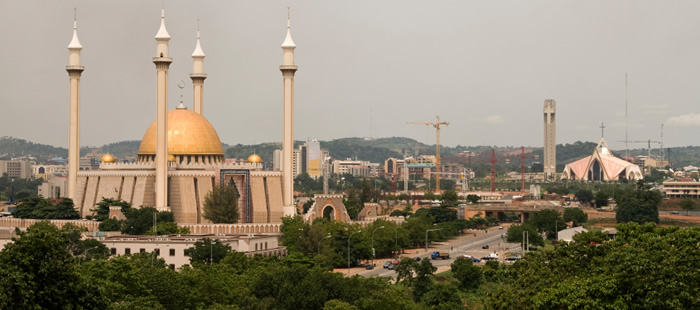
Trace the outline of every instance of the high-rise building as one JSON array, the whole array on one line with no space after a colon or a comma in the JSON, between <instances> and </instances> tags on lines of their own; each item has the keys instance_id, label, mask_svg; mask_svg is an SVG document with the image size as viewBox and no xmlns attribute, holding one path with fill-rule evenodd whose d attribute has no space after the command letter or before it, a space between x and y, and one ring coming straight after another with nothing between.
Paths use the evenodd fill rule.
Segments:
<instances>
[{"instance_id":1,"label":"high-rise building","mask_svg":"<svg viewBox=\"0 0 700 310\"><path fill-rule=\"evenodd\" d=\"M552 180L556 178L556 117L555 119L556 111L556 102L552 99L546 99L544 103L544 162L544 172L545 180Z\"/></svg>"}]
</instances>

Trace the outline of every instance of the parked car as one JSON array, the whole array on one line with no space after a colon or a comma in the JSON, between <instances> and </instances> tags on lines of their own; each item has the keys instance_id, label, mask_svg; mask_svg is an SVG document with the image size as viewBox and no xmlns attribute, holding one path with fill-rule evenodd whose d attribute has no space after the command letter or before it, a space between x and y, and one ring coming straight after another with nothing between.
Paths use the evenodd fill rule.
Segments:
<instances>
[{"instance_id":1,"label":"parked car","mask_svg":"<svg viewBox=\"0 0 700 310\"><path fill-rule=\"evenodd\" d=\"M489 249L489 245L488 244L483 246L482 245L482 249Z\"/></svg>"},{"instance_id":2,"label":"parked car","mask_svg":"<svg viewBox=\"0 0 700 310\"><path fill-rule=\"evenodd\" d=\"M384 269L385 267L385 269L392 265L392 262L390 261L386 261L383 266Z\"/></svg>"},{"instance_id":3,"label":"parked car","mask_svg":"<svg viewBox=\"0 0 700 310\"><path fill-rule=\"evenodd\" d=\"M498 260L498 257L492 256L485 256L480 259L486 261L491 260Z\"/></svg>"},{"instance_id":4,"label":"parked car","mask_svg":"<svg viewBox=\"0 0 700 310\"><path fill-rule=\"evenodd\" d=\"M671 211L670 214L680 214L680 212L678 211Z\"/></svg>"},{"instance_id":5,"label":"parked car","mask_svg":"<svg viewBox=\"0 0 700 310\"><path fill-rule=\"evenodd\" d=\"M373 264L369 264L366 266L366 270L370 270L374 269L374 265Z\"/></svg>"},{"instance_id":6,"label":"parked car","mask_svg":"<svg viewBox=\"0 0 700 310\"><path fill-rule=\"evenodd\" d=\"M499 226L498 228L499 230L503 230L505 228L503 226Z\"/></svg>"},{"instance_id":7,"label":"parked car","mask_svg":"<svg viewBox=\"0 0 700 310\"><path fill-rule=\"evenodd\" d=\"M416 257L413 259L417 262L420 262L421 260L421 258L420 257Z\"/></svg>"},{"instance_id":8,"label":"parked car","mask_svg":"<svg viewBox=\"0 0 700 310\"><path fill-rule=\"evenodd\" d=\"M475 263L480 263L481 261L481 259L474 257L473 256L472 261Z\"/></svg>"},{"instance_id":9,"label":"parked car","mask_svg":"<svg viewBox=\"0 0 700 310\"><path fill-rule=\"evenodd\" d=\"M519 256L510 256L512 257L508 257L504 260L509 261L516 261L521 259L521 257Z\"/></svg>"},{"instance_id":10,"label":"parked car","mask_svg":"<svg viewBox=\"0 0 700 310\"><path fill-rule=\"evenodd\" d=\"M394 264L390 264L387 268L389 270L394 270L395 266Z\"/></svg>"}]
</instances>

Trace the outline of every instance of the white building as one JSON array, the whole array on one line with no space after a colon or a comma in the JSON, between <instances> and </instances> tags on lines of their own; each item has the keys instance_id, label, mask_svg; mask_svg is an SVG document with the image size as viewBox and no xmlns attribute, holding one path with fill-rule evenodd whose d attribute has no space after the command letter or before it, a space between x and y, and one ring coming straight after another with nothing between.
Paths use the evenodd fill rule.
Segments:
<instances>
[{"instance_id":1,"label":"white building","mask_svg":"<svg viewBox=\"0 0 700 310\"><path fill-rule=\"evenodd\" d=\"M101 238L100 241L108 247L111 256L118 255L127 255L142 252L148 252L162 259L174 270L190 263L190 257L186 254L186 250L194 247L195 243L206 238L217 240L222 243L230 246L233 251L243 252L251 256L255 255L270 256L281 256L286 255L286 248L279 246L278 240L277 236L265 235L239 235L208 234L204 235L180 235L158 236L143 236L121 235Z\"/></svg>"}]
</instances>

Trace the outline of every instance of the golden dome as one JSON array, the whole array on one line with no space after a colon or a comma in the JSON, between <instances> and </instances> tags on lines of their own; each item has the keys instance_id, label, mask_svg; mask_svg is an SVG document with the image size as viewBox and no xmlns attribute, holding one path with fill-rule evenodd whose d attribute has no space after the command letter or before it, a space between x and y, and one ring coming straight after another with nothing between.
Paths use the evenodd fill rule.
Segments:
<instances>
[{"instance_id":1,"label":"golden dome","mask_svg":"<svg viewBox=\"0 0 700 310\"><path fill-rule=\"evenodd\" d=\"M100 160L101 163L113 163L115 162L115 158L110 154L106 154L102 156Z\"/></svg>"},{"instance_id":2,"label":"golden dome","mask_svg":"<svg viewBox=\"0 0 700 310\"><path fill-rule=\"evenodd\" d=\"M256 154L252 154L252 155L248 157L247 161L250 163L261 163L263 162L262 158L258 155Z\"/></svg>"},{"instance_id":3,"label":"golden dome","mask_svg":"<svg viewBox=\"0 0 700 310\"><path fill-rule=\"evenodd\" d=\"M170 154L168 156L168 162L172 162L176 161L176 159L174 155Z\"/></svg>"},{"instance_id":4,"label":"golden dome","mask_svg":"<svg viewBox=\"0 0 700 310\"><path fill-rule=\"evenodd\" d=\"M220 140L216 131L210 123L201 115L192 111L182 108L171 110L167 113L168 123L168 154L174 155L207 155L224 156L223 150ZM156 130L157 122L155 120L147 130L142 140L138 153L139 156L156 154Z\"/></svg>"}]
</instances>

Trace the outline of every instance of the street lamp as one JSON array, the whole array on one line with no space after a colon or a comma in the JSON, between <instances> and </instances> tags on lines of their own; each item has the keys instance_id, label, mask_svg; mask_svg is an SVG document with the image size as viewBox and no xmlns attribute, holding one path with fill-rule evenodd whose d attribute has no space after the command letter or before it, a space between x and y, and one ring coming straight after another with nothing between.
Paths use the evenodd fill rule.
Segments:
<instances>
[{"instance_id":1,"label":"street lamp","mask_svg":"<svg viewBox=\"0 0 700 310\"><path fill-rule=\"evenodd\" d=\"M358 233L362 231L360 230L357 231L352 233L351 233L349 237L348 238L348 257L347 261L348 267L347 273L349 277L350 265L350 241L353 234Z\"/></svg>"},{"instance_id":2,"label":"street lamp","mask_svg":"<svg viewBox=\"0 0 700 310\"><path fill-rule=\"evenodd\" d=\"M428 250L428 232L441 230L443 228L438 228L440 229L432 229L426 230L425 245L426 253Z\"/></svg>"},{"instance_id":3,"label":"street lamp","mask_svg":"<svg viewBox=\"0 0 700 310\"><path fill-rule=\"evenodd\" d=\"M333 236L329 233L328 235L321 239L318 243L318 253L320 256L320 246L323 240L329 238L330 238Z\"/></svg>"},{"instance_id":4,"label":"street lamp","mask_svg":"<svg viewBox=\"0 0 700 310\"><path fill-rule=\"evenodd\" d=\"M398 230L399 226L397 224L395 227L395 248L398 248ZM397 251L397 255L398 257L398 253L399 255L401 251L399 248Z\"/></svg>"},{"instance_id":5,"label":"street lamp","mask_svg":"<svg viewBox=\"0 0 700 310\"><path fill-rule=\"evenodd\" d=\"M376 256L376 252L374 246L374 234L377 230L385 228L385 226L381 226L373 230L372 235L371 241L373 254L372 257L372 264L374 264L374 260Z\"/></svg>"}]
</instances>

